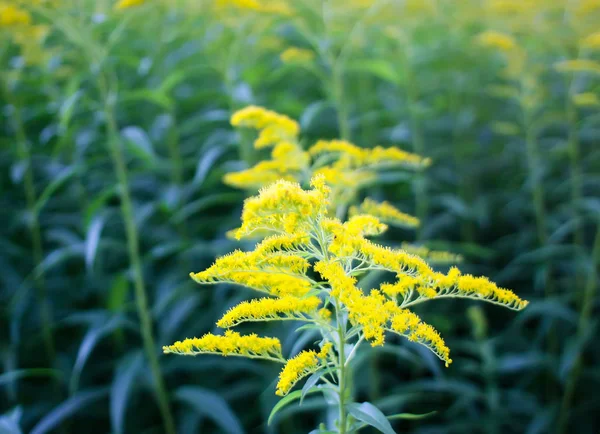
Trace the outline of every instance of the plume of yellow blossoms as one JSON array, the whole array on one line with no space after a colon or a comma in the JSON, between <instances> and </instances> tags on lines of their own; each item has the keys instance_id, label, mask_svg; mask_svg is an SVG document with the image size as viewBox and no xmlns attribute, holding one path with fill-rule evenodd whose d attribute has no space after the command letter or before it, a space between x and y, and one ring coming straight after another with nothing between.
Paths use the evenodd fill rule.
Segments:
<instances>
[{"instance_id":1,"label":"plume of yellow blossoms","mask_svg":"<svg viewBox=\"0 0 600 434\"><path fill-rule=\"evenodd\" d=\"M49 31L49 27L45 25L34 24L30 13L16 2L10 3L0 2L0 36L5 32L10 40L16 44L20 49L20 53L27 65L32 65L41 63L47 59L49 54L44 50L43 43Z\"/></svg>"},{"instance_id":2,"label":"plume of yellow blossoms","mask_svg":"<svg viewBox=\"0 0 600 434\"><path fill-rule=\"evenodd\" d=\"M330 374L343 394L345 369L364 339L373 346L383 345L388 334L399 335L427 347L448 366L451 362L449 350L439 333L410 310L412 306L432 299L447 298L465 298L486 301L517 310L523 309L528 303L509 290L501 288L484 277L476 277L461 273L455 266L446 274L434 271L421 257L401 249L392 249L375 243L366 238L384 232L387 227L378 217L392 222L398 218L404 223L405 218L385 204L367 203L356 208L348 221L344 222L328 214L334 192L323 175L315 175L311 181L311 189L305 190L296 182L281 180L261 189L258 195L245 200L241 227L234 233L238 239L262 234L262 239L251 252L236 251L219 259L208 269L190 276L199 283L227 283L240 285L265 294L263 298L242 302L225 313L216 325L227 329L246 322L293 320L309 324L321 331L320 350L304 350L288 360L283 357L278 339L239 334L228 330L221 337L211 334L186 340L164 347L164 352L186 355L211 354L257 358L284 363L276 393L284 396L304 377L319 372ZM292 120L253 108L237 119L263 128L275 124L276 134L292 136L298 131ZM367 291L357 286L357 278L373 270L387 271L389 281ZM352 160L370 158L350 147ZM364 207L375 215L361 213ZM339 150L339 143L332 147Z\"/></svg>"}]
</instances>

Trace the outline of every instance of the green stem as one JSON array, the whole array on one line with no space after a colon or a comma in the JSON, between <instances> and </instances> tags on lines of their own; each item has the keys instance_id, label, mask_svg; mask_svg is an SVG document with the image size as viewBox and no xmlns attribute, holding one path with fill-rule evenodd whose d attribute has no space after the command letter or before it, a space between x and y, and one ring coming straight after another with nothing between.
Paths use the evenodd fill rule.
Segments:
<instances>
[{"instance_id":1,"label":"green stem","mask_svg":"<svg viewBox=\"0 0 600 434\"><path fill-rule=\"evenodd\" d=\"M347 105L344 98L344 88L342 67L339 61L336 61L333 67L332 74L332 91L333 101L336 109L340 138L343 140L351 140L351 132L348 114Z\"/></svg>"},{"instance_id":2,"label":"green stem","mask_svg":"<svg viewBox=\"0 0 600 434\"><path fill-rule=\"evenodd\" d=\"M526 148L528 168L532 179L532 197L534 209L538 245L541 248L546 247L548 238L545 205L544 200L545 196L542 181L540 158L537 141L527 112L525 116L526 136ZM555 294L552 278L551 264L546 260L544 267L545 298L550 298ZM558 342L556 336L554 326L548 332L547 346L549 354L556 354L558 350ZM553 382L552 373L549 372L546 379L546 390L545 394L549 401L557 394Z\"/></svg>"},{"instance_id":3,"label":"green stem","mask_svg":"<svg viewBox=\"0 0 600 434\"><path fill-rule=\"evenodd\" d=\"M539 247L543 247L547 245L548 235L545 204L545 194L542 182L541 169L541 164L537 141L532 127L530 126L529 117L526 115L526 148L528 168L532 181L532 197L534 209L537 238ZM549 263L546 263L545 270L546 275L545 282L546 295L547 297L553 294L553 283L551 279L551 268Z\"/></svg>"},{"instance_id":4,"label":"green stem","mask_svg":"<svg viewBox=\"0 0 600 434\"><path fill-rule=\"evenodd\" d=\"M570 172L571 174L570 193L572 217L576 224L574 235L574 243L577 249L583 251L584 239L583 224L579 221L579 217L578 207L582 198L582 175L580 165L580 149L578 133L578 125L577 112L571 99L572 92L570 90L567 96L567 107L566 109L569 128L568 139L568 148ZM575 275L575 286L578 292L583 285L583 274L580 270L576 270ZM578 302L583 304L582 296L578 296Z\"/></svg>"},{"instance_id":5,"label":"green stem","mask_svg":"<svg viewBox=\"0 0 600 434\"><path fill-rule=\"evenodd\" d=\"M339 305L336 300L336 311L338 330L339 346L338 350L339 360L338 380L339 390L339 434L347 434L347 413L345 408L347 392L346 390L347 386L346 374L345 345L345 333L342 315Z\"/></svg>"},{"instance_id":6,"label":"green stem","mask_svg":"<svg viewBox=\"0 0 600 434\"><path fill-rule=\"evenodd\" d=\"M580 341L583 339L589 324L592 313L598 282L598 268L600 265L600 221L598 221L598 226L592 252L592 257L591 270L587 278L577 332L577 337ZM579 376L583 367L582 357L583 349L582 347L568 375L563 396L559 417L557 433L561 434L567 431L571 404L574 397Z\"/></svg>"},{"instance_id":7,"label":"green stem","mask_svg":"<svg viewBox=\"0 0 600 434\"><path fill-rule=\"evenodd\" d=\"M407 83L407 88L406 86L409 119L411 131L412 143L413 151L421 156L425 156L425 142L423 132L415 109L418 99L417 89L413 80L413 74L410 69L408 56L405 52L404 57L404 64L406 65ZM416 215L420 222L416 235L418 240L423 240L423 229L429 206L427 192L427 185L425 176L423 172L418 172L414 181L415 188L415 199Z\"/></svg>"},{"instance_id":8,"label":"green stem","mask_svg":"<svg viewBox=\"0 0 600 434\"><path fill-rule=\"evenodd\" d=\"M162 416L165 430L168 434L176 434L174 421L170 410L166 388L160 369L152 326L152 321L148 303L142 269L142 264L139 249L138 233L136 228L129 188L127 170L123 153L120 144L118 130L112 107L109 103L105 92L104 114L106 118L109 149L115 170L120 191L122 217L125 225L127 244L130 263L133 270L134 283L136 303L139 317L144 348L149 361L160 411Z\"/></svg>"},{"instance_id":9,"label":"green stem","mask_svg":"<svg viewBox=\"0 0 600 434\"><path fill-rule=\"evenodd\" d=\"M43 260L43 246L38 211L36 207L37 198L35 188L35 183L33 171L33 164L21 115L20 108L13 101L13 116L17 146L17 152L19 160L26 163L26 171L24 177L24 184L27 207L30 214L30 228L32 239L32 250L34 262L37 267ZM44 271L41 271L34 276L37 289L37 296L40 310L41 326L41 330L47 359L49 364L53 363L55 352L54 341L52 333L52 314L50 305L47 294ZM8 90L6 92L7 98L11 96Z\"/></svg>"}]
</instances>

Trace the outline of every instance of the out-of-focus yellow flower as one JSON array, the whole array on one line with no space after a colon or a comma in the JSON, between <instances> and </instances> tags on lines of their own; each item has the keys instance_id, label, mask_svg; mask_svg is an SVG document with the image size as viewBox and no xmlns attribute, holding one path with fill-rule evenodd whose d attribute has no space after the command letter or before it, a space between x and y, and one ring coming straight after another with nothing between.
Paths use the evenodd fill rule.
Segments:
<instances>
[{"instance_id":1,"label":"out-of-focus yellow flower","mask_svg":"<svg viewBox=\"0 0 600 434\"><path fill-rule=\"evenodd\" d=\"M402 212L388 202L378 203L367 197L359 207L352 207L350 210L350 215L361 213L363 213L374 216L381 220L383 222L394 226L414 228L419 226L420 222L417 218Z\"/></svg>"},{"instance_id":2,"label":"out-of-focus yellow flower","mask_svg":"<svg viewBox=\"0 0 600 434\"><path fill-rule=\"evenodd\" d=\"M219 8L231 7L235 7L243 9L257 10L261 10L261 4L256 0L217 0L214 5Z\"/></svg>"},{"instance_id":3,"label":"out-of-focus yellow flower","mask_svg":"<svg viewBox=\"0 0 600 434\"><path fill-rule=\"evenodd\" d=\"M31 18L30 14L26 11L17 7L17 6L9 4L0 4L0 26L7 27L22 25L27 25L31 24Z\"/></svg>"},{"instance_id":4,"label":"out-of-focus yellow flower","mask_svg":"<svg viewBox=\"0 0 600 434\"><path fill-rule=\"evenodd\" d=\"M567 73L591 73L600 74L600 63L592 60L586 59L575 59L573 60L566 60L555 64L555 68L558 72Z\"/></svg>"},{"instance_id":5,"label":"out-of-focus yellow flower","mask_svg":"<svg viewBox=\"0 0 600 434\"><path fill-rule=\"evenodd\" d=\"M296 47L288 48L280 54L280 59L285 63L306 63L310 62L314 60L315 56L314 52L310 50Z\"/></svg>"},{"instance_id":6,"label":"out-of-focus yellow flower","mask_svg":"<svg viewBox=\"0 0 600 434\"><path fill-rule=\"evenodd\" d=\"M486 47L495 48L505 52L513 49L516 47L516 43L513 37L509 35L500 32L489 30L482 33L477 36L477 42L481 45Z\"/></svg>"},{"instance_id":7,"label":"out-of-focus yellow flower","mask_svg":"<svg viewBox=\"0 0 600 434\"><path fill-rule=\"evenodd\" d=\"M589 107L600 106L600 99L597 94L590 92L586 92L584 93L576 94L572 96L573 103L577 106L582 107Z\"/></svg>"},{"instance_id":8,"label":"out-of-focus yellow flower","mask_svg":"<svg viewBox=\"0 0 600 434\"><path fill-rule=\"evenodd\" d=\"M600 32L596 32L592 34L591 34L586 37L581 41L580 45L582 48L591 49L600 49Z\"/></svg>"},{"instance_id":9,"label":"out-of-focus yellow flower","mask_svg":"<svg viewBox=\"0 0 600 434\"><path fill-rule=\"evenodd\" d=\"M600 0L583 0L580 4L577 10L579 14L583 15L600 10Z\"/></svg>"},{"instance_id":10,"label":"out-of-focus yellow flower","mask_svg":"<svg viewBox=\"0 0 600 434\"><path fill-rule=\"evenodd\" d=\"M119 10L128 9L134 7L140 6L146 2L146 0L119 0L117 4L116 2L115 9Z\"/></svg>"}]
</instances>

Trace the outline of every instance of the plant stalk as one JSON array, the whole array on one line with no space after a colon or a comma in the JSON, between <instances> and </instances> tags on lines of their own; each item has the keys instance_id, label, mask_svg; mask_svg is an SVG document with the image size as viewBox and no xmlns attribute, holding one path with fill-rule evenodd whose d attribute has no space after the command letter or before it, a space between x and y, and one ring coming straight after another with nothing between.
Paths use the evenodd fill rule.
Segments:
<instances>
[{"instance_id":1,"label":"plant stalk","mask_svg":"<svg viewBox=\"0 0 600 434\"><path fill-rule=\"evenodd\" d=\"M17 152L19 160L25 162L27 166L24 176L24 184L27 207L30 214L30 220L29 224L32 238L32 251L34 262L36 266L42 263L43 259L43 248L41 230L38 211L35 206L37 201L33 168L33 164L21 115L20 107L13 103L13 118L14 122L17 146ZM41 330L48 364L51 366L53 362L55 354L55 347L52 332L52 314L50 304L48 299L44 272L40 271L39 273L35 273L34 279L37 290L37 296L40 310Z\"/></svg>"},{"instance_id":2,"label":"plant stalk","mask_svg":"<svg viewBox=\"0 0 600 434\"><path fill-rule=\"evenodd\" d=\"M591 269L586 282L577 332L577 337L579 340L583 339L589 324L592 312L598 284L597 280L599 279L598 267L600 267L600 219L598 222L596 236L593 244ZM575 394L577 384L583 365L582 355L584 348L582 347L568 375L561 405L559 416L557 433L561 434L566 432L568 425L570 407Z\"/></svg>"},{"instance_id":3,"label":"plant stalk","mask_svg":"<svg viewBox=\"0 0 600 434\"><path fill-rule=\"evenodd\" d=\"M112 107L105 97L104 113L106 118L109 148L119 186L121 202L121 212L125 226L129 258L133 273L136 304L139 317L144 349L149 362L154 383L156 394L166 433L171 434L176 434L175 424L171 413L166 389L160 369L152 326L152 320L147 298L139 248L138 232L135 223L131 198L129 190L127 170L123 153L121 149L118 130Z\"/></svg>"},{"instance_id":4,"label":"plant stalk","mask_svg":"<svg viewBox=\"0 0 600 434\"><path fill-rule=\"evenodd\" d=\"M339 305L336 301L336 310L338 330L339 346L338 350L339 358L338 383L339 389L339 434L347 434L347 413L345 408L346 402L346 390L347 386L346 381L346 374L345 343L345 333L342 315L339 309Z\"/></svg>"}]
</instances>

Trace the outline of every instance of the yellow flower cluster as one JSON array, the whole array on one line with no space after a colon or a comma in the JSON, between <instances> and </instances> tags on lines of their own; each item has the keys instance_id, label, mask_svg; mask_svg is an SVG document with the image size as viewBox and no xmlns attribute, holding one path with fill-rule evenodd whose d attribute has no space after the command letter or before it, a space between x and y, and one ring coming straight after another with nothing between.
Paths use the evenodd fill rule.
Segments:
<instances>
[{"instance_id":1,"label":"yellow flower cluster","mask_svg":"<svg viewBox=\"0 0 600 434\"><path fill-rule=\"evenodd\" d=\"M241 303L232 308L217 322L217 326L224 328L232 327L244 322L276 320L300 320L308 318L304 315L315 313L322 301L317 297L300 298L296 297L287 296L280 298L264 298Z\"/></svg>"},{"instance_id":2,"label":"yellow flower cluster","mask_svg":"<svg viewBox=\"0 0 600 434\"><path fill-rule=\"evenodd\" d=\"M362 167L383 166L387 167L392 166L402 166L418 168L422 168L427 166L432 162L428 159L393 147L389 148L384 148L379 146L369 149L365 148L361 148L345 140L319 140L316 144L309 148L308 152L314 157L326 154L338 154L341 161L344 166L357 168Z\"/></svg>"},{"instance_id":3,"label":"yellow flower cluster","mask_svg":"<svg viewBox=\"0 0 600 434\"><path fill-rule=\"evenodd\" d=\"M586 59L576 59L572 60L567 60L559 62L555 65L555 69L559 72L566 73L591 73L600 74L600 63L592 60Z\"/></svg>"},{"instance_id":4,"label":"yellow flower cluster","mask_svg":"<svg viewBox=\"0 0 600 434\"><path fill-rule=\"evenodd\" d=\"M280 374L277 386L276 394L280 396L285 396L293 387L298 381L306 376L311 374L317 370L322 366L321 361L326 358L332 347L330 343L326 343L318 354L313 350L302 351L294 357L288 360Z\"/></svg>"},{"instance_id":5,"label":"yellow flower cluster","mask_svg":"<svg viewBox=\"0 0 600 434\"><path fill-rule=\"evenodd\" d=\"M0 2L0 31L6 29L10 38L20 49L25 62L30 65L41 63L48 55L43 48L43 43L49 31L48 26L39 24L33 24L31 16L28 11L14 4Z\"/></svg>"},{"instance_id":6,"label":"yellow flower cluster","mask_svg":"<svg viewBox=\"0 0 600 434\"><path fill-rule=\"evenodd\" d=\"M224 356L237 356L252 357L272 359L281 359L281 344L279 340L275 338L265 337L260 337L255 334L244 335L228 330L224 336L214 335L209 333L199 338L189 338L182 341L177 341L172 345L163 347L163 352L184 355L213 354L218 354Z\"/></svg>"},{"instance_id":7,"label":"yellow flower cluster","mask_svg":"<svg viewBox=\"0 0 600 434\"><path fill-rule=\"evenodd\" d=\"M600 105L600 98L595 93L591 92L586 92L582 93L573 95L572 100L573 98L573 102L576 106L585 107L591 107Z\"/></svg>"},{"instance_id":8,"label":"yellow flower cluster","mask_svg":"<svg viewBox=\"0 0 600 434\"><path fill-rule=\"evenodd\" d=\"M318 141L305 152L298 139L299 129L298 123L288 117L257 106L250 106L233 113L231 120L233 126L249 127L258 130L258 135L254 143L255 148L273 147L271 159L263 161L248 169L238 172L225 174L224 180L226 184L239 188L251 188L255 189L279 180L307 182L310 176L321 175L335 192L331 206L336 207L352 201L360 189L376 181L378 171L390 169L403 169L418 170L430 165L430 160L394 147L386 148L379 146L369 149L363 149L347 141L340 140ZM289 62L295 56L299 59L300 55L306 61L312 52L302 52L297 49L288 49L282 59Z\"/></svg>"},{"instance_id":9,"label":"yellow flower cluster","mask_svg":"<svg viewBox=\"0 0 600 434\"><path fill-rule=\"evenodd\" d=\"M299 184L282 180L275 183L268 187L261 189L258 196L250 198L245 201L242 217L242 226L235 232L238 238L249 235L258 230L268 230L278 233L284 233L302 236L307 233L310 225L311 218L320 214L326 214L329 201L329 189L325 186L323 178L314 178L313 183L315 190L304 191Z\"/></svg>"},{"instance_id":10,"label":"yellow flower cluster","mask_svg":"<svg viewBox=\"0 0 600 434\"><path fill-rule=\"evenodd\" d=\"M23 26L27 26L31 24L31 18L30 14L26 11L14 5L2 3L0 6L0 27Z\"/></svg>"},{"instance_id":11,"label":"yellow flower cluster","mask_svg":"<svg viewBox=\"0 0 600 434\"><path fill-rule=\"evenodd\" d=\"M348 276L343 267L337 262L322 262L316 263L314 268L331 284L331 295L342 302L347 308L349 313L349 318L353 324L361 326L365 338L374 346L384 345L384 334L386 330L394 332L407 336L409 340L423 344L429 348L448 365L451 361L449 357L449 350L442 339L434 328L422 322L417 315L405 309L401 309L393 300L397 294L395 285L382 285L381 291L374 290L367 296L355 286L356 279ZM417 285L420 280L407 276L402 281L406 287Z\"/></svg>"},{"instance_id":12,"label":"yellow flower cluster","mask_svg":"<svg viewBox=\"0 0 600 434\"><path fill-rule=\"evenodd\" d=\"M247 252L235 251L216 260L214 264L203 272L189 274L197 283L232 283L242 285L270 295L281 296L285 295L302 296L309 292L311 287L310 279L304 275L308 267L308 262L302 257L289 254L266 254L259 252Z\"/></svg>"},{"instance_id":13,"label":"yellow flower cluster","mask_svg":"<svg viewBox=\"0 0 600 434\"><path fill-rule=\"evenodd\" d=\"M140 6L146 2L146 0L119 0L115 5L115 9L118 10L128 9L133 7Z\"/></svg>"},{"instance_id":14,"label":"yellow flower cluster","mask_svg":"<svg viewBox=\"0 0 600 434\"><path fill-rule=\"evenodd\" d=\"M425 246L419 246L407 243L402 243L401 248L408 253L418 256L432 263L437 264L442 264L455 263L462 262L463 259L461 255L456 254L449 252L443 251L439 251L431 250Z\"/></svg>"},{"instance_id":15,"label":"yellow flower cluster","mask_svg":"<svg viewBox=\"0 0 600 434\"><path fill-rule=\"evenodd\" d=\"M329 204L336 193L327 184L324 176L315 176L311 181L312 189L304 190L298 183L281 180L260 190L259 194L246 200L242 214L242 225L236 232L237 238L260 233L266 237L250 252L236 251L220 258L206 270L191 276L200 283L228 282L243 285L267 293L271 297L242 302L228 311L216 324L220 327L229 328L244 322L280 320L295 320L308 322L325 330L346 321L373 346L384 345L386 332L399 334L428 348L448 365L451 361L448 348L437 331L406 308L433 298L455 297L489 301L518 311L528 304L509 290L500 288L486 278L463 274L453 266L447 274L434 271L417 253L443 260L457 259L446 252L432 252L425 248L406 245L407 250L388 248L369 241L364 237L381 234L387 227L379 218L394 222L408 217L387 203L379 204L368 200L356 209L356 213L346 222L328 216ZM166 352L191 355L204 353L230 355L245 355L283 362L278 343L255 336L243 337L228 331L224 336L207 335L199 339L189 339L164 348ZM327 335L323 332L322 350L319 354L312 350L304 351L286 362L279 379L277 394L285 396L300 379L319 369L337 365L336 358L326 361L333 345L324 341ZM357 286L357 276L371 270L386 270L395 274L397 280L366 292ZM312 271L318 273L324 281L313 281Z\"/></svg>"},{"instance_id":16,"label":"yellow flower cluster","mask_svg":"<svg viewBox=\"0 0 600 434\"><path fill-rule=\"evenodd\" d=\"M289 47L280 54L280 58L283 63L308 63L314 60L315 56L314 52L310 50L296 47Z\"/></svg>"},{"instance_id":17,"label":"yellow flower cluster","mask_svg":"<svg viewBox=\"0 0 600 434\"><path fill-rule=\"evenodd\" d=\"M418 227L420 223L417 218L408 214L402 212L388 202L378 203L367 197L359 207L354 206L350 208L350 215L362 213L374 216L383 222L393 226L406 227L411 228Z\"/></svg>"},{"instance_id":18,"label":"yellow flower cluster","mask_svg":"<svg viewBox=\"0 0 600 434\"><path fill-rule=\"evenodd\" d=\"M286 116L257 106L249 106L234 113L231 119L231 125L238 127L247 127L259 130L259 136L255 142L255 148L262 148L272 146L282 141L292 141L296 139L299 133L299 126L297 122Z\"/></svg>"},{"instance_id":19,"label":"yellow flower cluster","mask_svg":"<svg viewBox=\"0 0 600 434\"><path fill-rule=\"evenodd\" d=\"M478 35L477 42L481 45L486 47L493 48L506 52L511 50L516 47L516 43L513 37L509 35L500 32L489 30Z\"/></svg>"},{"instance_id":20,"label":"yellow flower cluster","mask_svg":"<svg viewBox=\"0 0 600 434\"><path fill-rule=\"evenodd\" d=\"M390 320L390 330L399 334L406 336L410 341L422 344L434 352L439 358L445 362L447 368L452 362L449 356L449 349L440 335L432 326L421 321L417 315L406 309L397 308L392 313Z\"/></svg>"},{"instance_id":21,"label":"yellow flower cluster","mask_svg":"<svg viewBox=\"0 0 600 434\"><path fill-rule=\"evenodd\" d=\"M580 44L582 48L591 49L600 49L600 32L596 32L589 35L582 40Z\"/></svg>"}]
</instances>

